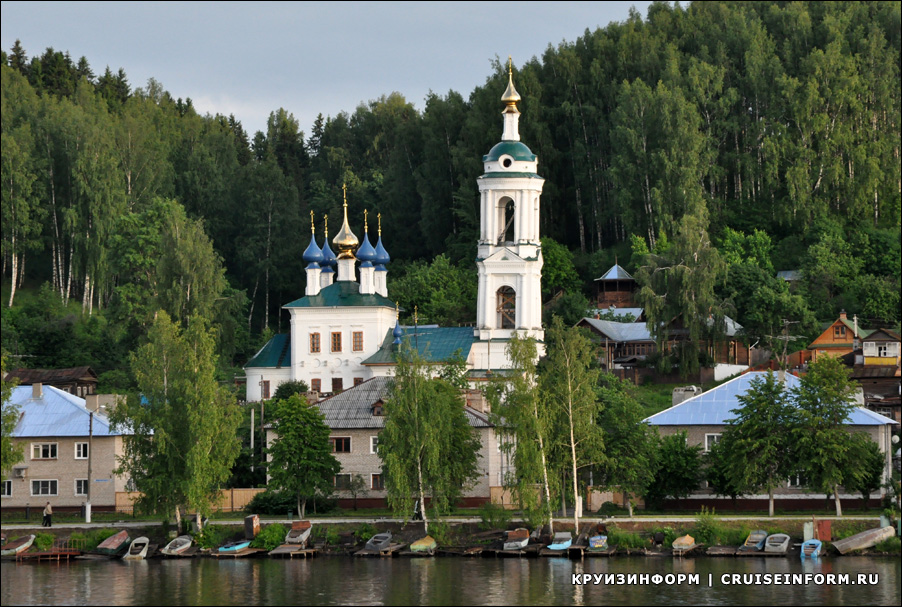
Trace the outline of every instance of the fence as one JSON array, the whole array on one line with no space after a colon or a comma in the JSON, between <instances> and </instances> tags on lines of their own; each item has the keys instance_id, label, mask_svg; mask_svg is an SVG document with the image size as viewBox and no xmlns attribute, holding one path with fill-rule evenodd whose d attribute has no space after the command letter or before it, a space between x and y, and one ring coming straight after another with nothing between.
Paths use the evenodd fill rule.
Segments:
<instances>
[{"instance_id":1,"label":"fence","mask_svg":"<svg viewBox=\"0 0 902 607\"><path fill-rule=\"evenodd\" d=\"M250 502L254 496L265 491L265 489L259 488L235 488L221 490L213 505L213 511L228 512L242 511ZM115 498L115 504L116 512L132 514L134 508L133 503L143 495L139 492L117 492Z\"/></svg>"}]
</instances>

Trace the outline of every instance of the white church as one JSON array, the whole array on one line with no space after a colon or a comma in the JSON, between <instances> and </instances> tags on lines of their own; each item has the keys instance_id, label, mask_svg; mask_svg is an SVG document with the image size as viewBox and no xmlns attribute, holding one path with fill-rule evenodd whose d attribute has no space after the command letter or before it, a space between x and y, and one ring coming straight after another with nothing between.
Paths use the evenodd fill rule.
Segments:
<instances>
[{"instance_id":1,"label":"white church","mask_svg":"<svg viewBox=\"0 0 902 607\"><path fill-rule=\"evenodd\" d=\"M502 139L483 157L484 173L477 179L480 193L480 236L477 255L478 277L477 317L475 327L400 326L395 305L386 287L390 257L382 241L381 224L375 246L371 244L365 219L362 243L348 225L346 197L342 227L332 241L338 255L331 249L327 230L321 248L312 232L310 243L303 255L307 277L306 295L283 306L290 312L290 333L276 335L245 365L248 402L270 399L280 382L302 380L315 392L336 394L372 378L393 375L397 345L406 339L427 362L440 363L459 353L466 361L472 382L485 378L489 372L510 367L505 346L514 333L535 338L541 345L544 335L541 323L541 272L543 261L539 235L540 195L545 181L537 174L537 158L520 139L518 128L520 98L509 75L509 84L502 97L504 105Z\"/></svg>"}]
</instances>

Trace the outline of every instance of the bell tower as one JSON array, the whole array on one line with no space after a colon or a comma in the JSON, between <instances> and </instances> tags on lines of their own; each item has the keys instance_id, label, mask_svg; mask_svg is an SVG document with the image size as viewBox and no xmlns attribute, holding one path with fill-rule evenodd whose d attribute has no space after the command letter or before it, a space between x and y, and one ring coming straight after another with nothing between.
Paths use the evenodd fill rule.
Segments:
<instances>
[{"instance_id":1,"label":"bell tower","mask_svg":"<svg viewBox=\"0 0 902 607\"><path fill-rule=\"evenodd\" d=\"M483 157L484 173L478 180L480 195L480 236L477 256L478 282L477 324L475 334L480 351L485 348L485 369L509 367L505 352L506 342L514 333L530 336L541 342L544 337L541 321L541 271L543 263L539 231L540 195L545 181L537 173L537 157L520 139L518 128L520 113L516 105L521 99L512 82L512 63L509 58L509 83L501 99L504 104L502 139Z\"/></svg>"}]
</instances>

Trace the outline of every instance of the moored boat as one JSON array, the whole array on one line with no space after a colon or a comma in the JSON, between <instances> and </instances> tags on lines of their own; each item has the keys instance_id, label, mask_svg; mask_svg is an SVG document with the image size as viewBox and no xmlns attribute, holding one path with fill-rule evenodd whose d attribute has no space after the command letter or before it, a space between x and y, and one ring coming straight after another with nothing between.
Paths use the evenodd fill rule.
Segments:
<instances>
[{"instance_id":1,"label":"moored boat","mask_svg":"<svg viewBox=\"0 0 902 607\"><path fill-rule=\"evenodd\" d=\"M821 540L812 539L804 542L801 547L800 555L801 559L809 558L816 559L822 554L823 548Z\"/></svg>"},{"instance_id":2,"label":"moored boat","mask_svg":"<svg viewBox=\"0 0 902 607\"><path fill-rule=\"evenodd\" d=\"M20 537L4 545L2 551L0 551L0 555L5 556L14 556L29 549L33 543L36 535L29 535Z\"/></svg>"},{"instance_id":3,"label":"moored boat","mask_svg":"<svg viewBox=\"0 0 902 607\"><path fill-rule=\"evenodd\" d=\"M437 546L437 543L435 539L428 535L410 544L410 550L413 552L420 552L432 554L435 550Z\"/></svg>"},{"instance_id":4,"label":"moored boat","mask_svg":"<svg viewBox=\"0 0 902 607\"><path fill-rule=\"evenodd\" d=\"M312 525L310 521L305 520L303 521L296 521L292 523L292 527L285 536L285 544L305 545L311 533Z\"/></svg>"},{"instance_id":5,"label":"moored boat","mask_svg":"<svg viewBox=\"0 0 902 607\"><path fill-rule=\"evenodd\" d=\"M119 556L128 549L130 542L130 538L127 531L123 530L111 536L98 545L94 552L99 554L114 557Z\"/></svg>"},{"instance_id":6,"label":"moored boat","mask_svg":"<svg viewBox=\"0 0 902 607\"><path fill-rule=\"evenodd\" d=\"M226 553L233 553L238 552L244 549L249 547L251 540L237 540L235 541L227 542L218 548L218 553L222 554Z\"/></svg>"},{"instance_id":7,"label":"moored boat","mask_svg":"<svg viewBox=\"0 0 902 607\"><path fill-rule=\"evenodd\" d=\"M772 534L766 538L764 552L769 553L784 554L788 551L790 539L789 535L780 533L776 534Z\"/></svg>"},{"instance_id":8,"label":"moored boat","mask_svg":"<svg viewBox=\"0 0 902 607\"><path fill-rule=\"evenodd\" d=\"M672 543L672 547L674 555L680 555L692 550L698 546L693 537L688 534L677 538Z\"/></svg>"},{"instance_id":9,"label":"moored boat","mask_svg":"<svg viewBox=\"0 0 902 607\"><path fill-rule=\"evenodd\" d=\"M368 540L365 548L370 551L376 552L380 552L389 548L391 542L392 536L391 532L384 532L375 535Z\"/></svg>"},{"instance_id":10,"label":"moored boat","mask_svg":"<svg viewBox=\"0 0 902 607\"><path fill-rule=\"evenodd\" d=\"M174 539L165 546L161 551L164 555L171 556L177 556L183 553L191 547L193 540L191 536L187 535L183 535Z\"/></svg>"},{"instance_id":11,"label":"moored boat","mask_svg":"<svg viewBox=\"0 0 902 607\"><path fill-rule=\"evenodd\" d=\"M131 544L123 559L128 560L141 560L146 558L150 543L148 538L143 536L134 540Z\"/></svg>"},{"instance_id":12,"label":"moored boat","mask_svg":"<svg viewBox=\"0 0 902 607\"><path fill-rule=\"evenodd\" d=\"M553 543L548 546L548 549L553 550L566 550L572 545L572 534L569 532L559 532L555 533Z\"/></svg>"},{"instance_id":13,"label":"moored boat","mask_svg":"<svg viewBox=\"0 0 902 607\"><path fill-rule=\"evenodd\" d=\"M762 551L766 542L767 534L765 530L755 530L750 533L745 542L738 550L744 552L747 551Z\"/></svg>"},{"instance_id":14,"label":"moored boat","mask_svg":"<svg viewBox=\"0 0 902 607\"><path fill-rule=\"evenodd\" d=\"M875 528L862 532L841 540L837 540L832 542L833 547L837 549L841 555L853 551L866 549L872 547L881 542L894 536L896 530L891 526L880 528Z\"/></svg>"},{"instance_id":15,"label":"moored boat","mask_svg":"<svg viewBox=\"0 0 902 607\"><path fill-rule=\"evenodd\" d=\"M523 527L507 532L507 536L503 545L503 550L508 551L520 550L526 547L529 541L529 531Z\"/></svg>"}]
</instances>

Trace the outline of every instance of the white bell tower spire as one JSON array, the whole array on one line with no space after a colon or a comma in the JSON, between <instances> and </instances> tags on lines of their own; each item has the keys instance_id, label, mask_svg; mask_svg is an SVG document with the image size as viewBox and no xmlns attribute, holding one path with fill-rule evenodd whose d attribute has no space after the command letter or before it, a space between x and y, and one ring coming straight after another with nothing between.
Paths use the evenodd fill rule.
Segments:
<instances>
[{"instance_id":1,"label":"white bell tower spire","mask_svg":"<svg viewBox=\"0 0 902 607\"><path fill-rule=\"evenodd\" d=\"M520 113L516 104L522 99L513 84L512 62L509 58L509 83L501 99L505 106L503 113L503 130L501 140L483 157L484 173L478 180L480 195L480 237L477 256L478 280L477 324L474 347L477 368L494 369L509 367L505 343L514 333L531 336L541 342L544 337L541 321L541 269L543 263L539 231L540 196L545 181L537 173L537 158L525 144L521 143L518 129Z\"/></svg>"}]
</instances>

